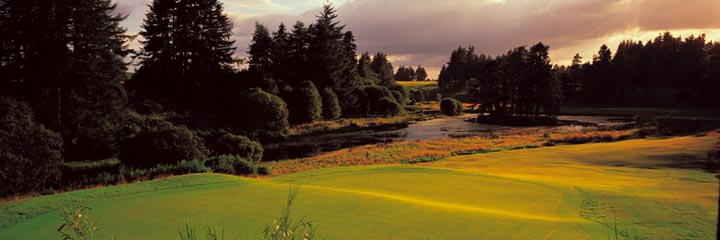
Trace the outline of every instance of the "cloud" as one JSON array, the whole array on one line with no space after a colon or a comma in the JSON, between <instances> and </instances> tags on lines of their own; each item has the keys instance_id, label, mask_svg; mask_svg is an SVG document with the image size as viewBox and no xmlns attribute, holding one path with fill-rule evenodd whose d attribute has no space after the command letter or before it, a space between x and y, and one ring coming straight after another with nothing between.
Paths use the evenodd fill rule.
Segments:
<instances>
[{"instance_id":1,"label":"cloud","mask_svg":"<svg viewBox=\"0 0 720 240\"><path fill-rule=\"evenodd\" d=\"M610 48L615 48L620 40L631 37L646 40L666 30L685 35L707 32L710 39L720 40L720 1L698 0L442 0L339 0L335 4L341 22L355 34L360 51L383 51L393 58L393 65L425 65L432 74L448 59L451 51L459 46L475 45L476 51L494 55L501 54L516 46L533 44L540 41L551 46L551 56L556 62L565 63L576 53L581 53L589 61L602 43L609 43ZM249 44L256 20L274 30L282 21L289 27L298 19L308 24L313 22L322 5L323 0L252 0L248 1L225 0L226 10L234 19L234 29L239 55L244 55ZM254 11L249 7L234 8L235 4L256 6ZM126 0L130 2L141 2L146 0Z\"/></svg>"}]
</instances>

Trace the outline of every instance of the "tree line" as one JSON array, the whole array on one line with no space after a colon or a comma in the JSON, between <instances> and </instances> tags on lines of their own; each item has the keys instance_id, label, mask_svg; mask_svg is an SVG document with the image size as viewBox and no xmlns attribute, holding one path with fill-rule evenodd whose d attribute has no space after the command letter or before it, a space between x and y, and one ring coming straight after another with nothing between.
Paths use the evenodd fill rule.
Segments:
<instances>
[{"instance_id":1,"label":"tree line","mask_svg":"<svg viewBox=\"0 0 720 240\"><path fill-rule=\"evenodd\" d=\"M582 63L582 58L578 53L570 66L554 66L555 77L561 80L564 95L567 100L600 104L626 104L644 106L718 106L718 91L720 84L720 42L707 41L705 35L691 36L684 38L674 36L669 32L665 32L646 42L629 40L621 42L614 53L607 45L602 45L590 62Z\"/></svg>"},{"instance_id":2,"label":"tree line","mask_svg":"<svg viewBox=\"0 0 720 240\"><path fill-rule=\"evenodd\" d=\"M562 99L560 85L557 78L553 77L552 67L549 56L549 46L538 43L528 49L523 46L513 49L502 55L493 58L487 55L475 53L474 47L460 47L453 51L447 66L443 66L439 78L439 87L445 91L458 90L465 90L468 94L470 102L479 104L479 111L490 114L491 120L501 122L509 121L511 117L530 118L536 119L542 117L554 118L559 112Z\"/></svg>"},{"instance_id":3,"label":"tree line","mask_svg":"<svg viewBox=\"0 0 720 240\"><path fill-rule=\"evenodd\" d=\"M61 187L60 179L64 161L95 160L117 157L126 167L128 175L149 174L154 171L201 171L208 168L230 173L267 172L247 169L262 158L263 147L257 142L285 138L291 124L301 124L323 119L362 116L392 116L401 114L410 94L395 82L393 67L384 53L357 55L354 34L339 23L333 7L326 4L315 22L307 26L297 21L290 31L282 24L272 34L264 25L257 23L246 61L233 58L235 51L231 23L218 0L179 1L171 0L153 0L140 32L142 48L138 51L129 50L127 44L133 39L120 24L125 17L113 13L117 6L110 0L0 0L0 187L0 196L4 196ZM140 66L135 74L127 74L128 63L123 61L129 56L138 59ZM234 66L243 62L249 68L239 70ZM237 157L216 158L224 153ZM157 164L178 164L175 168Z\"/></svg>"},{"instance_id":4,"label":"tree line","mask_svg":"<svg viewBox=\"0 0 720 240\"><path fill-rule=\"evenodd\" d=\"M552 117L558 114L562 103L566 101L584 104L596 104L632 106L718 106L718 91L720 84L720 43L707 41L704 35L683 38L674 36L669 32L665 32L647 42L627 40L620 43L614 55L608 45L602 45L592 60L584 63L582 56L576 53L570 66L552 65L548 56L549 47L539 43L529 48L519 47L495 58L485 54L476 54L473 47L464 48L460 47L452 52L448 63L442 67L438 84L443 92L465 91L469 101L479 104L480 110L494 116L541 117ZM507 122L507 118L497 118Z\"/></svg>"},{"instance_id":5,"label":"tree line","mask_svg":"<svg viewBox=\"0 0 720 240\"><path fill-rule=\"evenodd\" d=\"M403 66L399 67L394 77L396 81L426 81L428 77L427 73L424 67L420 66L418 66L416 70L412 66L404 67L406 66Z\"/></svg>"}]
</instances>

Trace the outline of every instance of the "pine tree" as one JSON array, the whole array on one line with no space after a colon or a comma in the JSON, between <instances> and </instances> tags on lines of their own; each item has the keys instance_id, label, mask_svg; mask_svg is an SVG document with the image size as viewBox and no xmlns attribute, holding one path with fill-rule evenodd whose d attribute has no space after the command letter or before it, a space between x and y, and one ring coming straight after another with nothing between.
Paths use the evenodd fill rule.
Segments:
<instances>
[{"instance_id":1,"label":"pine tree","mask_svg":"<svg viewBox=\"0 0 720 240\"><path fill-rule=\"evenodd\" d=\"M427 72L426 72L425 68L419 65L416 70L416 79L419 81L426 81L428 76Z\"/></svg>"},{"instance_id":2,"label":"pine tree","mask_svg":"<svg viewBox=\"0 0 720 240\"><path fill-rule=\"evenodd\" d=\"M122 60L128 54L125 43L128 38L125 34L125 29L118 25L125 18L112 14L116 6L109 0L79 0L75 1L57 0L52 2L33 0L7 0L0 3L2 36L1 43L4 58L0 64L0 71L9 74L2 74L0 82L11 87L15 93L3 93L9 95L18 94L20 98L30 103L37 114L39 122L53 130L60 132L65 141L65 155L73 159L88 159L112 156L117 151L118 131L121 125L122 113L125 107L125 94L120 82L125 79L126 64Z\"/></svg>"},{"instance_id":3,"label":"pine tree","mask_svg":"<svg viewBox=\"0 0 720 240\"><path fill-rule=\"evenodd\" d=\"M309 29L305 27L304 23L298 21L293 27L293 29L288 39L289 53L288 53L289 61L288 66L286 66L289 73L289 80L291 85L296 85L311 78L310 67L308 61L308 51L310 40Z\"/></svg>"},{"instance_id":4,"label":"pine tree","mask_svg":"<svg viewBox=\"0 0 720 240\"><path fill-rule=\"evenodd\" d=\"M371 69L378 75L378 82L376 82L377 85L386 86L391 86L395 85L395 82L393 72L394 72L392 64L388 60L386 54L378 52L374 57L370 65Z\"/></svg>"},{"instance_id":5,"label":"pine tree","mask_svg":"<svg viewBox=\"0 0 720 240\"><path fill-rule=\"evenodd\" d=\"M373 70L371 67L372 62L372 58L368 52L364 52L366 53L363 53L358 61L357 72L358 70L358 75L362 78L364 82L370 83L374 83L379 82L379 80L378 76Z\"/></svg>"},{"instance_id":6,"label":"pine tree","mask_svg":"<svg viewBox=\"0 0 720 240\"><path fill-rule=\"evenodd\" d=\"M249 58L248 65L249 63L249 71L259 73L264 76L268 76L273 68L273 64L272 60L273 54L273 39L266 26L256 22L255 26L255 30L253 34L251 43L248 50Z\"/></svg>"},{"instance_id":7,"label":"pine tree","mask_svg":"<svg viewBox=\"0 0 720 240\"><path fill-rule=\"evenodd\" d=\"M211 89L220 88L220 83L212 82L228 72L229 65L235 62L232 56L234 52L232 37L232 25L229 19L223 12L223 5L216 0L181 1L169 0L154 0L150 6L140 35L144 38L143 47L139 54L142 64L130 85L131 89L136 90L142 97L153 98L186 107L205 105L205 97L212 96Z\"/></svg>"},{"instance_id":8,"label":"pine tree","mask_svg":"<svg viewBox=\"0 0 720 240\"><path fill-rule=\"evenodd\" d=\"M343 73L347 73L345 68L348 67L346 63L347 58L344 50L343 41L344 35L343 30L344 26L340 26L338 21L335 9L329 4L325 4L321 14L310 28L311 41L308 50L308 60L312 66L314 73L314 81L319 88L330 87L334 89L339 89L339 80L343 77Z\"/></svg>"},{"instance_id":9,"label":"pine tree","mask_svg":"<svg viewBox=\"0 0 720 240\"><path fill-rule=\"evenodd\" d=\"M279 26L277 31L273 33L271 55L272 69L272 77L283 85L289 81L290 75L287 69L290 64L289 57L289 52L291 51L289 47L289 35L284 24L281 23Z\"/></svg>"}]
</instances>

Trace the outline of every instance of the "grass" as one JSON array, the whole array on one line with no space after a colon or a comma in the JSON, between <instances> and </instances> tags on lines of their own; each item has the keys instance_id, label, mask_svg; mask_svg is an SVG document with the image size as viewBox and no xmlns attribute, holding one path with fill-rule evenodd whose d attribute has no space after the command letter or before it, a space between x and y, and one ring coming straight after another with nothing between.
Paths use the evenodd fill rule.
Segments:
<instances>
[{"instance_id":1,"label":"grass","mask_svg":"<svg viewBox=\"0 0 720 240\"><path fill-rule=\"evenodd\" d=\"M397 81L398 85L405 87L409 90L429 90L438 88L437 81Z\"/></svg>"},{"instance_id":2,"label":"grass","mask_svg":"<svg viewBox=\"0 0 720 240\"><path fill-rule=\"evenodd\" d=\"M177 220L186 216L211 221L224 228L226 239L261 239L264 223L271 222L287 200L288 189L297 187L301 193L293 204L293 216L311 218L321 236L331 239L613 239L615 222L620 239L709 239L714 237L716 227L718 183L713 174L683 163L700 162L717 141L717 137L679 137L663 139L649 139L536 148L451 157L421 165L394 165L328 168L265 179L252 179L213 174L196 174L128 185L81 191L0 204L0 239L46 239L57 238L56 228L63 223L55 208L71 204L81 204L92 208L99 230L94 233L100 240L113 236L123 239L177 239Z\"/></svg>"},{"instance_id":3,"label":"grass","mask_svg":"<svg viewBox=\"0 0 720 240\"><path fill-rule=\"evenodd\" d=\"M617 140L633 134L637 130L626 130L624 131L599 131L586 134L573 132L552 134L552 139L543 138L543 133L533 131L505 136L485 137L481 136L456 139L440 139L419 141L388 143L363 146L326 153L311 157L291 160L270 162L266 164L270 169L273 175L279 175L329 167L408 163L419 163L428 161L418 161L418 159L440 159L454 155L460 155L470 153L480 153L508 149L531 148L549 143L560 144L566 137L570 140L575 140L577 136L582 136L584 142L591 142L593 136L601 137L605 141Z\"/></svg>"}]
</instances>

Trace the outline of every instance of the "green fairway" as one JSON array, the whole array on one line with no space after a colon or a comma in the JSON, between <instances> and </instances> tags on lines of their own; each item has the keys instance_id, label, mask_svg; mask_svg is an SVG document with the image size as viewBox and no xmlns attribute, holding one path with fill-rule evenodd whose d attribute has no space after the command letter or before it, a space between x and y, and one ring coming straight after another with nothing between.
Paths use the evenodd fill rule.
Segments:
<instances>
[{"instance_id":1,"label":"green fairway","mask_svg":"<svg viewBox=\"0 0 720 240\"><path fill-rule=\"evenodd\" d=\"M453 157L425 166L398 165L323 169L266 179L252 179L212 174L198 174L128 185L81 191L0 204L0 239L51 239L59 236L55 231L61 223L59 214L53 208L74 202L92 207L91 215L100 227L98 234L100 239L115 237L123 239L178 239L177 226L187 215L199 223L209 222L225 229L227 239L258 239L262 237L262 227L278 216L291 187L297 186L300 192L294 210L296 219L304 217L318 224L321 237L332 239L614 239L615 235L653 239L709 239L714 237L717 213L718 184L713 175L694 168L718 139L713 137L681 137L661 140L636 140L620 142L538 148Z\"/></svg>"}]
</instances>

